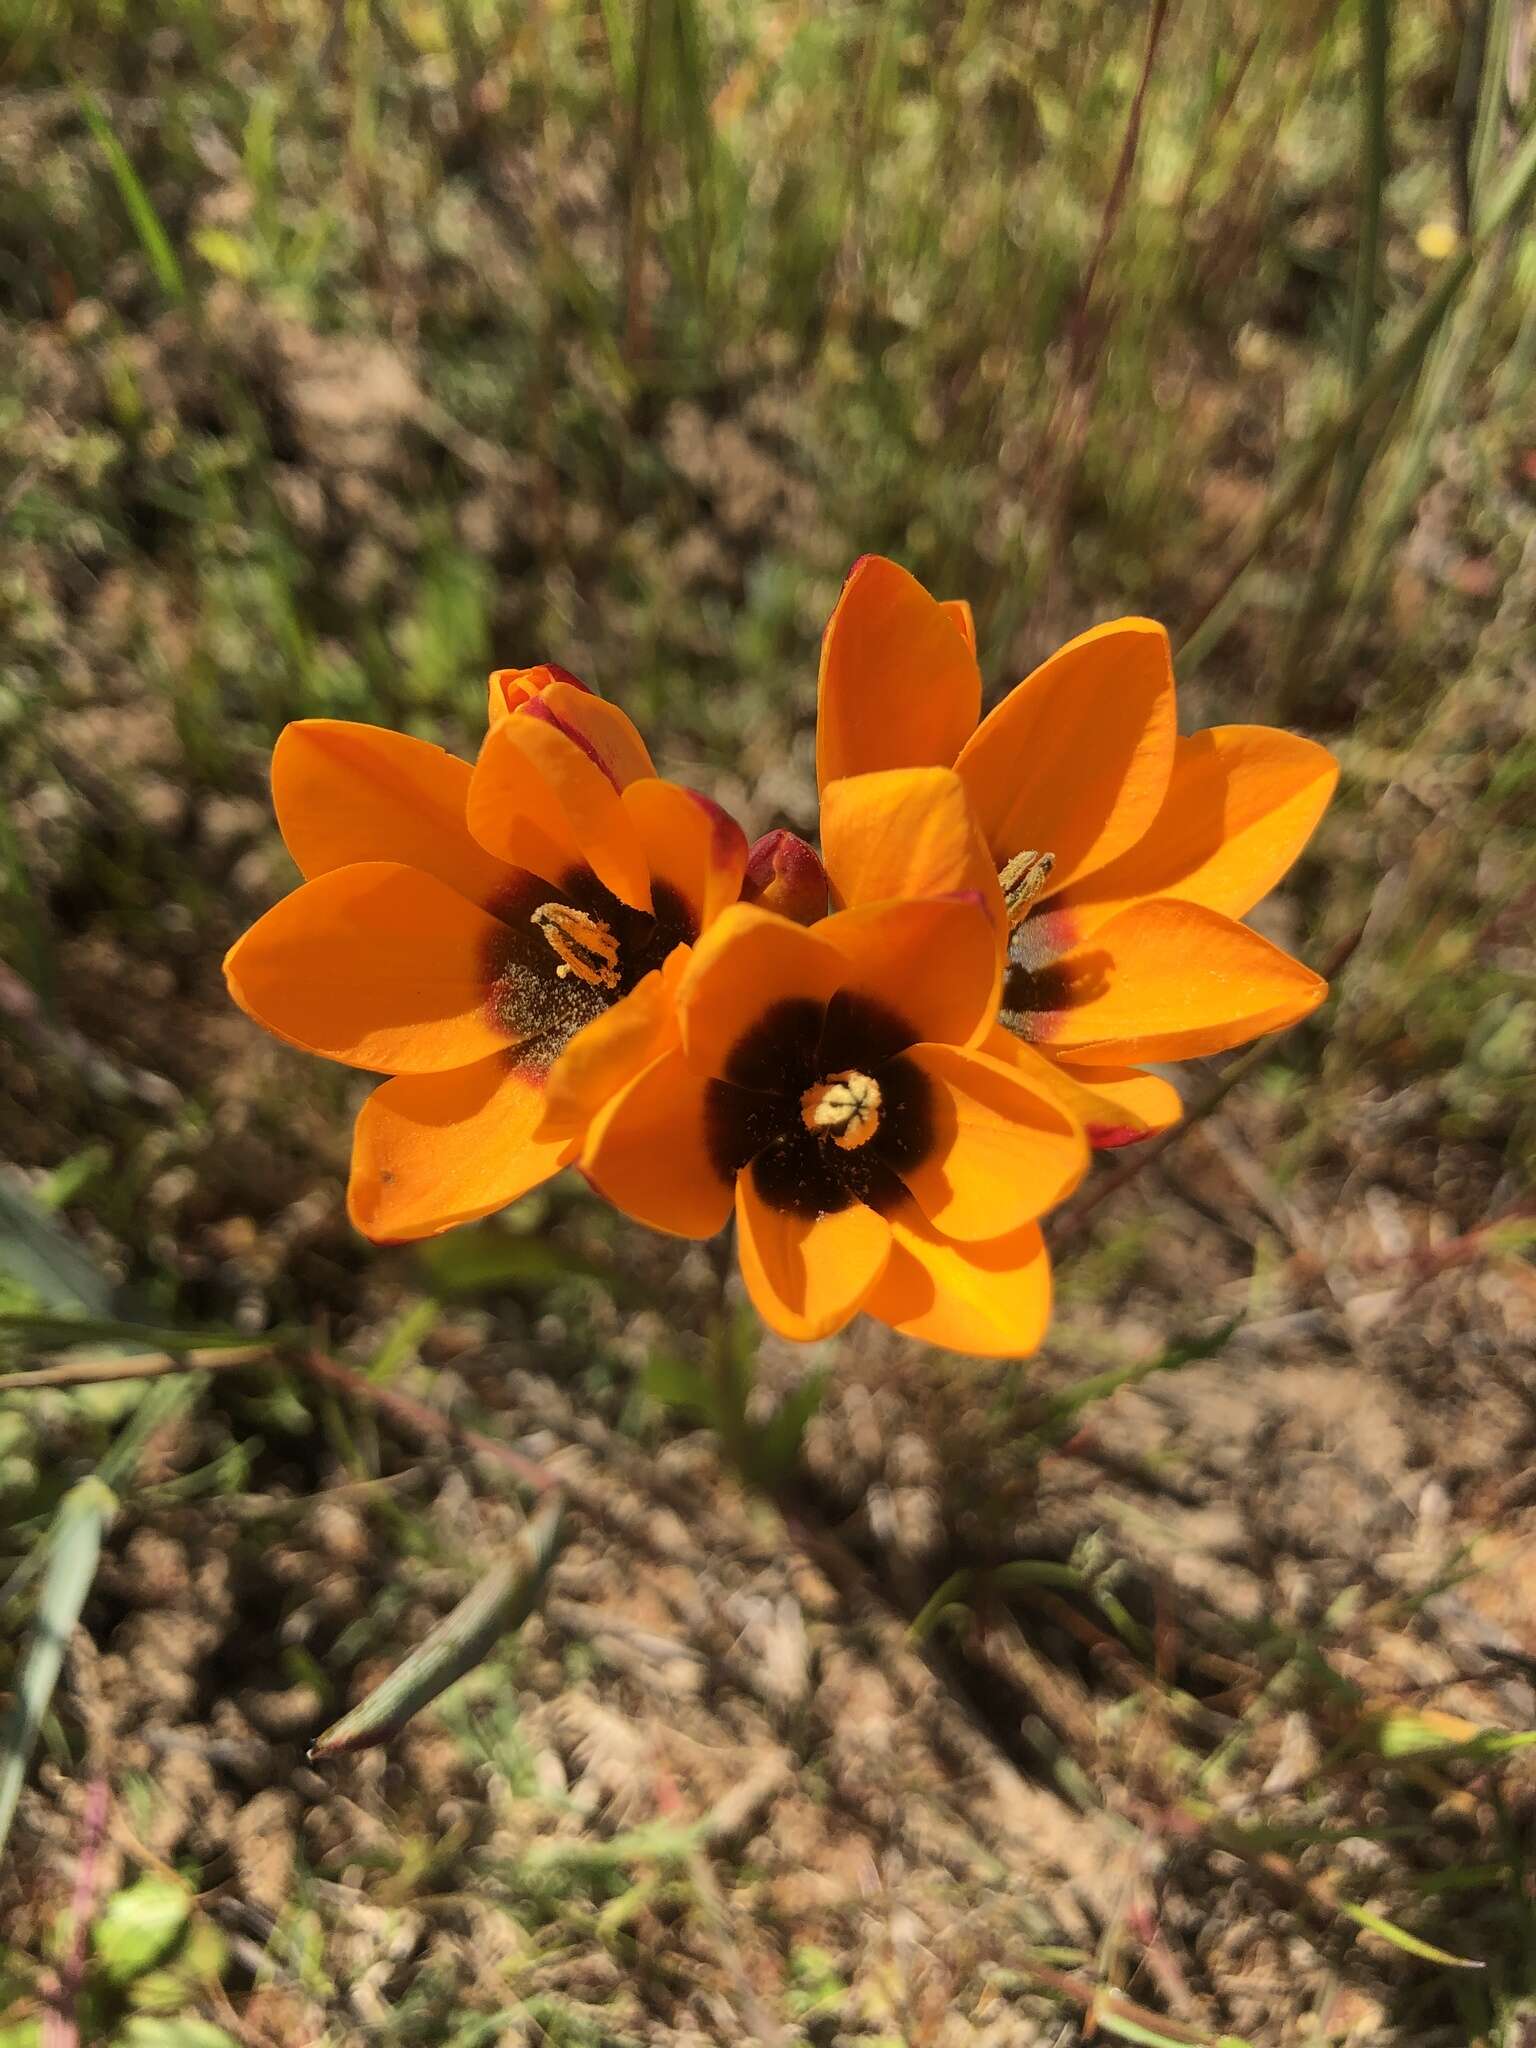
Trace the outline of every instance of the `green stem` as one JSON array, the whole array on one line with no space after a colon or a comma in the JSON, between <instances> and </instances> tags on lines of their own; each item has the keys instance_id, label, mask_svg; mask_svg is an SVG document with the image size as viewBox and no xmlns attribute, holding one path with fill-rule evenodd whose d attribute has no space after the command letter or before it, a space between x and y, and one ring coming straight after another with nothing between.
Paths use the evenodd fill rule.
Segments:
<instances>
[{"instance_id":1,"label":"green stem","mask_svg":"<svg viewBox=\"0 0 1536 2048\"><path fill-rule=\"evenodd\" d=\"M1387 92L1390 51L1390 18L1388 0L1360 0L1364 46L1364 74L1360 235L1350 319L1347 362L1350 390L1357 391L1367 375L1377 314L1383 192L1388 170Z\"/></svg>"},{"instance_id":2,"label":"green stem","mask_svg":"<svg viewBox=\"0 0 1536 2048\"><path fill-rule=\"evenodd\" d=\"M1387 99L1391 33L1388 0L1361 0L1364 60L1359 244L1350 315L1347 352L1348 390L1357 393L1368 374L1378 311L1383 194L1388 168ZM1297 612L1281 672L1285 679L1294 679L1303 663L1311 625L1327 607L1333 590L1337 566L1367 473L1385 437L1371 431L1364 420L1336 465L1325 532L1314 559L1307 589Z\"/></svg>"}]
</instances>

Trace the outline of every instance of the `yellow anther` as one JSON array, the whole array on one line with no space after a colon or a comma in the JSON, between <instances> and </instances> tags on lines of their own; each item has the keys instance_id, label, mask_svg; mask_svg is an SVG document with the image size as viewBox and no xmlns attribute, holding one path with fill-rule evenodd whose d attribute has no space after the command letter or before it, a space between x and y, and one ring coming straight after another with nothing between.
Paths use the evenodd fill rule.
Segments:
<instances>
[{"instance_id":1,"label":"yellow anther","mask_svg":"<svg viewBox=\"0 0 1536 2048\"><path fill-rule=\"evenodd\" d=\"M557 977L573 976L590 987L612 990L620 984L618 941L606 924L580 909L553 901L536 908L531 915L531 922L540 930L558 958Z\"/></svg>"},{"instance_id":2,"label":"yellow anther","mask_svg":"<svg viewBox=\"0 0 1536 2048\"><path fill-rule=\"evenodd\" d=\"M805 1090L801 1098L802 1121L806 1129L817 1135L829 1135L838 1147L850 1150L858 1148L874 1136L879 1128L882 1096L878 1081L856 1070L844 1070Z\"/></svg>"},{"instance_id":3,"label":"yellow anther","mask_svg":"<svg viewBox=\"0 0 1536 2048\"><path fill-rule=\"evenodd\" d=\"M1055 865L1055 855L1049 852L1025 851L1016 855L1005 864L999 874L1010 930L1023 920L1030 904L1045 886Z\"/></svg>"}]
</instances>

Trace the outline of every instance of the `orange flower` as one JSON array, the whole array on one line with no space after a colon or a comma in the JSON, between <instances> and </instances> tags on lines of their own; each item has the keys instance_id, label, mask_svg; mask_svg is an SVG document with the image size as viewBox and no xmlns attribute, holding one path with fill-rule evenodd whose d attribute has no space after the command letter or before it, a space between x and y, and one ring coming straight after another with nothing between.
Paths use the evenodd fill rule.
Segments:
<instances>
[{"instance_id":1,"label":"orange flower","mask_svg":"<svg viewBox=\"0 0 1536 2048\"><path fill-rule=\"evenodd\" d=\"M854 565L824 635L820 673L818 772L823 804L823 850L837 900L850 905L912 889L982 887L1010 935L999 1032L988 1048L1039 1078L1040 1062L1019 1055L1037 1047L1063 1082L1096 1145L1124 1143L1177 1120L1177 1093L1136 1066L1218 1052L1303 1018L1326 997L1325 982L1240 922L1295 861L1332 795L1338 767L1321 745L1267 727L1225 726L1179 738L1167 633L1150 619L1126 618L1089 630L1051 656L979 723L981 687L969 606L936 601L898 565L873 555ZM889 796L875 846L840 818L845 778L907 771L901 803ZM952 767L964 788L993 883L975 879L977 851L947 792L940 817L927 815L926 785L909 772Z\"/></svg>"},{"instance_id":2,"label":"orange flower","mask_svg":"<svg viewBox=\"0 0 1536 2048\"><path fill-rule=\"evenodd\" d=\"M349 1214L362 1233L382 1241L424 1237L499 1209L577 1157L585 1127L543 1130L547 1075L568 1042L595 1018L648 1010L669 954L690 944L739 893L747 847L738 826L706 798L656 778L645 746L625 714L573 682L550 676L492 723L475 768L424 742L379 728L319 719L288 726L273 753L273 793L280 831L305 880L233 946L224 965L233 998L266 1028L308 1051L394 1076L370 1096L358 1119L349 1192ZM613 1086L629 1077L609 1061Z\"/></svg>"},{"instance_id":3,"label":"orange flower","mask_svg":"<svg viewBox=\"0 0 1536 2048\"><path fill-rule=\"evenodd\" d=\"M727 909L677 972L673 1005L656 1002L651 1064L619 1094L573 1090L572 1108L593 1118L582 1164L601 1192L642 1221L689 1238L713 1235L735 1210L743 1275L756 1306L773 1329L794 1340L825 1337L862 1309L909 1334L971 1353L1021 1355L1039 1344L1049 1316L1050 1271L1036 1219L1076 1185L1089 1154L1076 1120L984 1049L996 1014L1003 955L994 921L973 893L860 906L804 927L750 904ZM615 1011L576 1040L563 1063L600 1059L603 1042L626 1031Z\"/></svg>"}]
</instances>

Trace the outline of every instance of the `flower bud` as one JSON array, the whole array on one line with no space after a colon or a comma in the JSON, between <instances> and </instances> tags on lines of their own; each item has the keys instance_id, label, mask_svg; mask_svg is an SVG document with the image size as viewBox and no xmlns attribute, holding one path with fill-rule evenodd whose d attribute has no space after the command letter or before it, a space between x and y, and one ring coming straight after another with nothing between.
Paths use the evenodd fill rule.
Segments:
<instances>
[{"instance_id":1,"label":"flower bud","mask_svg":"<svg viewBox=\"0 0 1536 2048\"><path fill-rule=\"evenodd\" d=\"M536 703L546 688L553 683L562 683L590 694L589 686L558 664L546 663L530 667L498 669L490 674L488 688L488 723L494 725L503 717Z\"/></svg>"},{"instance_id":2,"label":"flower bud","mask_svg":"<svg viewBox=\"0 0 1536 2048\"><path fill-rule=\"evenodd\" d=\"M829 885L826 872L817 851L795 834L780 827L762 836L749 850L741 900L762 907L806 926L814 923L827 914Z\"/></svg>"}]
</instances>

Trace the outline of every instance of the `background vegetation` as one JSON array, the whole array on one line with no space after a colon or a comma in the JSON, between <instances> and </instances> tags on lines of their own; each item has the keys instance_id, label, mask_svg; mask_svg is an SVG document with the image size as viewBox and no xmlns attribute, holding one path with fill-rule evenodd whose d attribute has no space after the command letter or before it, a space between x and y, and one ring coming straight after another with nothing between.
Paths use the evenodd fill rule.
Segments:
<instances>
[{"instance_id":1,"label":"background vegetation","mask_svg":"<svg viewBox=\"0 0 1536 2048\"><path fill-rule=\"evenodd\" d=\"M0 2044L655 2043L1528 2042L1536 2025L1531 1856L1536 1283L1529 1173L1536 1090L1536 477L1531 12L1525 0L772 0L4 0L0 105L0 1479L4 1816L39 1737L0 1870ZM1193 1116L1178 1145L1105 1168L1057 1229L1062 1303L1047 1355L1028 1367L976 1367L862 1326L811 1356L755 1341L708 1253L635 1233L566 1182L421 1253L370 1251L348 1232L340 1197L357 1078L289 1053L229 1010L221 950L292 878L264 794L271 740L295 715L357 716L474 749L490 665L558 658L634 713L667 772L713 789L749 827L812 826L815 641L849 561L875 548L977 607L984 672L999 691L1063 637L1128 609L1163 617L1180 645L1185 723L1263 718L1318 733L1344 761L1341 799L1264 926L1338 974L1328 1009L1234 1073L1188 1072ZM572 1493L571 1535L532 1621L388 1749L312 1767L304 1748L515 1543L525 1457L545 1461ZM17 1386L139 1350L161 1377Z\"/></svg>"}]
</instances>

